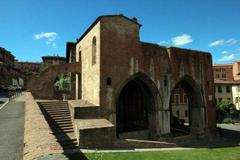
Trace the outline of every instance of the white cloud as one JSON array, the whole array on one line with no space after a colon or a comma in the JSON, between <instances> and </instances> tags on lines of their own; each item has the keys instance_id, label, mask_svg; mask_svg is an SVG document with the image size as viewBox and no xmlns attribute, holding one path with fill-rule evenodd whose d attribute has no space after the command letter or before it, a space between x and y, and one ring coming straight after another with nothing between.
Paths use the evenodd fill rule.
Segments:
<instances>
[{"instance_id":1,"label":"white cloud","mask_svg":"<svg viewBox=\"0 0 240 160\"><path fill-rule=\"evenodd\" d=\"M54 47L56 47L56 43L54 41L58 38L58 34L55 32L41 32L41 33L33 35L33 39L36 40L45 39L45 43L48 45L50 44Z\"/></svg>"},{"instance_id":2,"label":"white cloud","mask_svg":"<svg viewBox=\"0 0 240 160\"><path fill-rule=\"evenodd\" d=\"M224 54L227 54L229 52L225 50L220 53Z\"/></svg>"},{"instance_id":3,"label":"white cloud","mask_svg":"<svg viewBox=\"0 0 240 160\"><path fill-rule=\"evenodd\" d=\"M222 45L224 45L224 40L223 39L221 40L217 40L210 43L209 46L212 47Z\"/></svg>"},{"instance_id":4,"label":"white cloud","mask_svg":"<svg viewBox=\"0 0 240 160\"><path fill-rule=\"evenodd\" d=\"M179 46L180 46L193 42L192 37L191 36L186 34L183 34L172 38L171 41L174 45Z\"/></svg>"},{"instance_id":5,"label":"white cloud","mask_svg":"<svg viewBox=\"0 0 240 160\"><path fill-rule=\"evenodd\" d=\"M233 38L231 38L226 41L225 42L227 45L231 46L237 43L239 41Z\"/></svg>"},{"instance_id":6,"label":"white cloud","mask_svg":"<svg viewBox=\"0 0 240 160\"><path fill-rule=\"evenodd\" d=\"M162 42L161 40L158 44L160 45L165 44L169 43L168 42L164 40Z\"/></svg>"},{"instance_id":7,"label":"white cloud","mask_svg":"<svg viewBox=\"0 0 240 160\"><path fill-rule=\"evenodd\" d=\"M230 54L232 55L225 56L219 59L217 60L219 61L223 61L221 62L225 61L228 61L233 59L236 58L235 54Z\"/></svg>"},{"instance_id":8,"label":"white cloud","mask_svg":"<svg viewBox=\"0 0 240 160\"><path fill-rule=\"evenodd\" d=\"M209 44L209 47L211 47L225 45L231 46L237 44L238 42L239 41L233 38L230 38L227 40L222 39L214 41Z\"/></svg>"}]
</instances>

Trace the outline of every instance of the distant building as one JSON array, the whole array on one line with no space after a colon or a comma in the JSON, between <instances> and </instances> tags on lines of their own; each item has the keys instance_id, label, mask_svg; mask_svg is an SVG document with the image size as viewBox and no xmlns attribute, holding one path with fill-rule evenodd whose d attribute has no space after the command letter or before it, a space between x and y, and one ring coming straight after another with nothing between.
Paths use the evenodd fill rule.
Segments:
<instances>
[{"instance_id":1,"label":"distant building","mask_svg":"<svg viewBox=\"0 0 240 160\"><path fill-rule=\"evenodd\" d=\"M65 57L57 56L42 56L43 64L44 67L42 68L46 68L52 65L54 65L65 64L66 62L66 58Z\"/></svg>"},{"instance_id":2,"label":"distant building","mask_svg":"<svg viewBox=\"0 0 240 160\"><path fill-rule=\"evenodd\" d=\"M232 81L234 80L233 73L233 65L231 64L215 64L213 65L214 75L214 79L219 79L228 81Z\"/></svg>"},{"instance_id":3,"label":"distant building","mask_svg":"<svg viewBox=\"0 0 240 160\"><path fill-rule=\"evenodd\" d=\"M11 52L6 50L5 48L0 47L0 62L5 65L8 66L14 66L15 58L15 56L11 54Z\"/></svg>"},{"instance_id":4,"label":"distant building","mask_svg":"<svg viewBox=\"0 0 240 160\"><path fill-rule=\"evenodd\" d=\"M237 110L240 110L240 61L237 61L232 63L226 64L214 64L213 67L214 74L215 94L216 102L219 103L223 100L228 100L235 104Z\"/></svg>"},{"instance_id":5,"label":"distant building","mask_svg":"<svg viewBox=\"0 0 240 160\"><path fill-rule=\"evenodd\" d=\"M179 119L183 119L185 122L189 122L188 115L189 115L188 111L189 113L188 102L188 98L184 90L181 86L179 86L173 90L173 94L174 93L171 97L171 103L172 115L173 115L179 118Z\"/></svg>"},{"instance_id":6,"label":"distant building","mask_svg":"<svg viewBox=\"0 0 240 160\"><path fill-rule=\"evenodd\" d=\"M15 65L15 67L19 69L23 72L27 74L30 74L39 73L41 69L43 63L37 62L16 62Z\"/></svg>"},{"instance_id":7,"label":"distant building","mask_svg":"<svg viewBox=\"0 0 240 160\"><path fill-rule=\"evenodd\" d=\"M18 82L19 78L23 79L24 77L24 76L20 70L15 67L15 56L9 51L4 48L0 47L0 80L0 84L3 85L7 86L10 85L18 85Z\"/></svg>"}]
</instances>

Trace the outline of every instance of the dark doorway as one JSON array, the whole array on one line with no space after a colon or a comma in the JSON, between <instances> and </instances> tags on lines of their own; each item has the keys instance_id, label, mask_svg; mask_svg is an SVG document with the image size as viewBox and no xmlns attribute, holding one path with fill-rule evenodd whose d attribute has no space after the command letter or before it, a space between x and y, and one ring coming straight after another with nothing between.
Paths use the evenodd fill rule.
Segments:
<instances>
[{"instance_id":1,"label":"dark doorway","mask_svg":"<svg viewBox=\"0 0 240 160\"><path fill-rule=\"evenodd\" d=\"M119 133L135 131L141 130L145 130L149 128L149 112L154 105L154 99L152 94L150 90L146 84L138 78L134 78L134 79L128 82L123 88L119 96L117 104L117 135L118 137Z\"/></svg>"},{"instance_id":2,"label":"dark doorway","mask_svg":"<svg viewBox=\"0 0 240 160\"><path fill-rule=\"evenodd\" d=\"M203 107L202 105L203 103L202 101L201 92L196 82L190 77L186 76L175 86L171 93L170 108L170 113L171 133L175 136L179 136L186 135L192 133L198 132L203 129L199 127L204 125L203 124L204 115L201 113Z\"/></svg>"}]
</instances>

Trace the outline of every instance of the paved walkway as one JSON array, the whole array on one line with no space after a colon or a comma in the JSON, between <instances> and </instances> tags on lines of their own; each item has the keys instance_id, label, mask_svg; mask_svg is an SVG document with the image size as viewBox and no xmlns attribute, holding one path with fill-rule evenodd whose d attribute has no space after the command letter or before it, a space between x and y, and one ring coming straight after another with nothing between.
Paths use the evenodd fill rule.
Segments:
<instances>
[{"instance_id":1,"label":"paved walkway","mask_svg":"<svg viewBox=\"0 0 240 160\"><path fill-rule=\"evenodd\" d=\"M23 140L24 134L23 136L24 130L24 121L25 107L25 103L22 98L25 96L23 96L9 103L3 108L0 111L0 159L3 160L22 160L23 158Z\"/></svg>"}]
</instances>

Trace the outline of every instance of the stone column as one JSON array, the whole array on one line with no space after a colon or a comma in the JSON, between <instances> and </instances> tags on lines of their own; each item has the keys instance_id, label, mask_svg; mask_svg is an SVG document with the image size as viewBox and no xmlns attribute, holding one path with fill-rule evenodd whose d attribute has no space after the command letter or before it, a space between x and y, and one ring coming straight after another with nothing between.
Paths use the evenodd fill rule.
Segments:
<instances>
[{"instance_id":1,"label":"stone column","mask_svg":"<svg viewBox=\"0 0 240 160\"><path fill-rule=\"evenodd\" d=\"M76 88L75 93L75 98L76 100L80 98L78 96L79 88L79 84L78 86L79 82L78 83L79 79L79 76L80 75L76 74L76 86L75 90Z\"/></svg>"}]
</instances>

